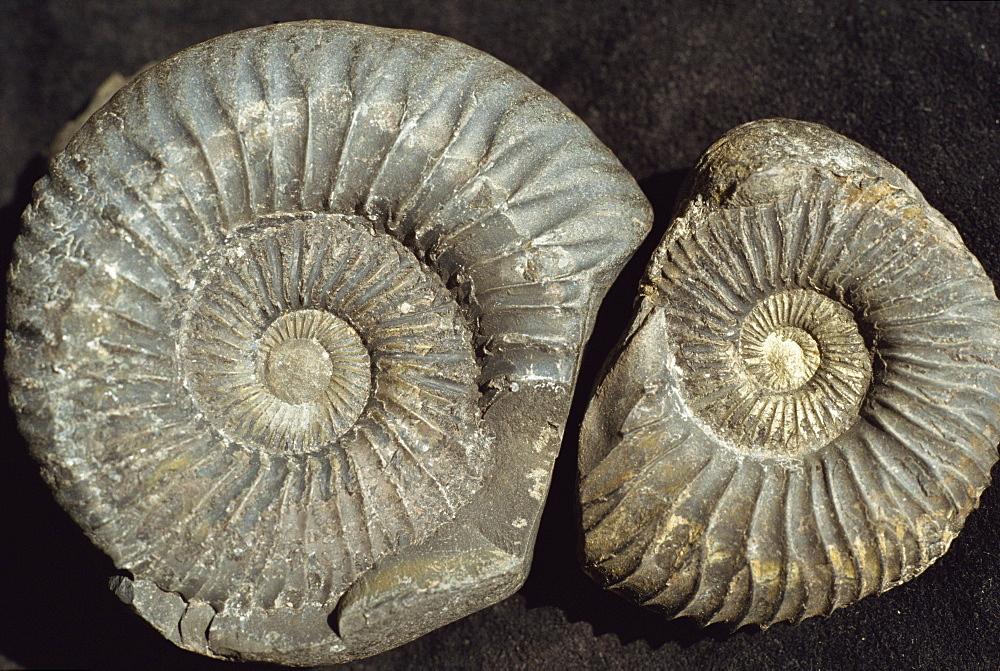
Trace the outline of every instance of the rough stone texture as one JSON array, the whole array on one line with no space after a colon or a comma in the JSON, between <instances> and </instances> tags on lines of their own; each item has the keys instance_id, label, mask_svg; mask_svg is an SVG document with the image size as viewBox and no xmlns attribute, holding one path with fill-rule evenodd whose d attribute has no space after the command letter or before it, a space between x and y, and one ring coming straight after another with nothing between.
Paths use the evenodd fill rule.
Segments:
<instances>
[{"instance_id":1,"label":"rough stone texture","mask_svg":"<svg viewBox=\"0 0 1000 671\"><path fill-rule=\"evenodd\" d=\"M37 186L10 269L6 369L19 424L60 502L122 572L114 591L169 639L187 649L218 657L308 665L347 661L385 650L506 597L523 583L570 401L579 358L604 293L651 225L651 208L631 177L572 112L524 76L481 52L444 37L337 22L316 21L275 25L225 36L190 48L139 75L83 126Z\"/></svg>"},{"instance_id":2,"label":"rough stone texture","mask_svg":"<svg viewBox=\"0 0 1000 671\"><path fill-rule=\"evenodd\" d=\"M506 600L376 657L351 663L350 669L633 669L994 668L1000 653L1000 488L990 486L948 553L917 579L824 617L729 634L722 624L702 629L685 618L667 620L602 589L581 571L576 554L576 435L597 371L633 317L633 299L645 265L668 223L680 183L707 147L728 130L749 120L779 116L817 121L877 152L902 169L956 228L992 277L1000 267L999 221L1000 147L996 110L1000 107L1000 10L991 3L914 3L901 0L790 3L783 0L737 0L733 2L458 0L268 0L214 4L193 0L12 0L0 4L0 219L6 260L34 182L45 166L33 158L115 70L124 74L212 36L278 21L325 17L448 35L499 58L555 94L588 124L637 179L657 211L656 229L607 296L582 360L580 378L525 586ZM0 408L7 446L0 453L0 567L0 653L29 668L233 669L231 664L179 649L119 602L102 581L114 567L56 504L14 426L12 410Z\"/></svg>"},{"instance_id":3,"label":"rough stone texture","mask_svg":"<svg viewBox=\"0 0 1000 671\"><path fill-rule=\"evenodd\" d=\"M1000 307L992 283L951 224L926 203L906 177L871 152L817 124L780 119L751 122L728 133L705 153L691 180L692 189L654 254L641 285L636 317L596 391L580 431L580 487L586 568L606 587L669 616L689 616L702 623L760 624L823 615L916 577L947 550L989 482L1000 432Z\"/></svg>"}]
</instances>

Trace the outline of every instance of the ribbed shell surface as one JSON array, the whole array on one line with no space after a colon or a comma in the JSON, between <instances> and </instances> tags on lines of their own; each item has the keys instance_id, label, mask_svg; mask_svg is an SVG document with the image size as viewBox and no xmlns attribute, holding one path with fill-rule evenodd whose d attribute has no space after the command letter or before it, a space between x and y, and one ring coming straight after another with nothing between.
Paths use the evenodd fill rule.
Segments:
<instances>
[{"instance_id":1,"label":"ribbed shell surface","mask_svg":"<svg viewBox=\"0 0 1000 671\"><path fill-rule=\"evenodd\" d=\"M578 119L528 79L487 55L439 36L330 22L304 22L244 31L195 46L142 74L90 120L36 188L11 272L7 370L22 428L62 504L122 570L227 613L256 613L319 604L331 610L352 581L381 558L425 538L476 495L500 451L520 449L482 418L494 394L531 386L571 387L580 350L604 291L649 225L648 207L628 173Z\"/></svg>"},{"instance_id":2,"label":"ribbed shell surface","mask_svg":"<svg viewBox=\"0 0 1000 671\"><path fill-rule=\"evenodd\" d=\"M910 579L944 553L989 482L1000 429L1000 307L991 282L951 225L887 181L858 173L847 178L819 169L773 201L736 207L699 203L673 222L647 270L638 317L589 410L582 435L580 488L587 567L604 585L670 616L690 616L701 622L765 625L823 614Z\"/></svg>"}]
</instances>

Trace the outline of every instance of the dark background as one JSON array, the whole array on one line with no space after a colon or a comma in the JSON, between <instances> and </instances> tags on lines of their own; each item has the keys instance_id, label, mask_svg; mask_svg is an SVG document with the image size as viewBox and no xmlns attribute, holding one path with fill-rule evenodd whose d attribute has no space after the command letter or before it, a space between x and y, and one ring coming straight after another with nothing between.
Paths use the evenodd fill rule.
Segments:
<instances>
[{"instance_id":1,"label":"dark background","mask_svg":"<svg viewBox=\"0 0 1000 671\"><path fill-rule=\"evenodd\" d=\"M112 72L131 73L145 63L224 32L285 20L331 18L444 33L496 56L539 82L583 118L635 176L657 210L655 230L609 295L584 360L579 389L542 523L531 575L518 595L400 648L355 664L353 668L997 668L1000 664L1000 490L989 488L949 553L919 578L880 597L870 597L827 618L759 630L700 629L684 621L663 621L593 587L576 566L573 512L576 430L597 368L627 322L638 277L666 223L681 181L703 150L729 128L755 118L783 116L823 123L875 150L905 171L933 204L951 220L994 279L1000 276L1000 4L709 2L582 2L433 0L290 2L0 0L0 261L5 268L31 185L46 169L38 153ZM174 648L104 587L113 565L88 542L53 501L3 405L0 441L0 665L119 668L222 668L226 665Z\"/></svg>"}]
</instances>

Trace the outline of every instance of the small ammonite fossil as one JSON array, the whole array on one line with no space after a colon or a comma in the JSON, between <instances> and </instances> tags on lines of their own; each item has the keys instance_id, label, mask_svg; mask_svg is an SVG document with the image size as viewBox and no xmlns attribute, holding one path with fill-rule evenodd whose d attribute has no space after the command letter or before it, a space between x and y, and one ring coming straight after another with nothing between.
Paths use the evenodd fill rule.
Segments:
<instances>
[{"instance_id":1,"label":"small ammonite fossil","mask_svg":"<svg viewBox=\"0 0 1000 671\"><path fill-rule=\"evenodd\" d=\"M613 357L584 419L579 466L585 566L601 584L669 616L690 616L703 623L768 624L824 614L915 577L946 551L990 480L1000 429L1000 306L989 278L954 229L899 170L868 150L816 124L769 119L740 126L711 147L694 171L690 196L670 226L646 271L635 321Z\"/></svg>"},{"instance_id":2,"label":"small ammonite fossil","mask_svg":"<svg viewBox=\"0 0 1000 671\"><path fill-rule=\"evenodd\" d=\"M306 665L334 663L377 653L499 600L522 584L576 376L578 359L604 292L651 225L651 209L632 178L577 117L526 77L479 51L436 35L314 20L225 35L166 59L128 84L80 130L35 189L10 273L6 368L21 428L63 506L123 572L114 582L118 594L177 645L213 656Z\"/></svg>"}]
</instances>

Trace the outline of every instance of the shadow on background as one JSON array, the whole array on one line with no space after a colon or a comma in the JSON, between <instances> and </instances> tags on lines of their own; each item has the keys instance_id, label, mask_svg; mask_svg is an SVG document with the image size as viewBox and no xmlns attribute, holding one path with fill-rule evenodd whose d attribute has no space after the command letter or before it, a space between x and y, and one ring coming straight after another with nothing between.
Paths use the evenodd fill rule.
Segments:
<instances>
[{"instance_id":1,"label":"shadow on background","mask_svg":"<svg viewBox=\"0 0 1000 671\"><path fill-rule=\"evenodd\" d=\"M560 454L556 462L547 504L542 518L531 572L522 592L529 607L554 606L562 610L568 620L590 622L595 635L614 632L624 644L641 639L655 649L672 640L686 646L705 639L719 639L730 635L730 629L723 625L704 628L686 618L669 621L602 589L582 572L579 561L578 512L576 502L576 470L579 430L590 397L605 362L631 322L639 283L649 259L663 235L689 171L677 170L656 174L639 182L640 186L653 206L655 216L652 230L611 287L597 315L594 331L585 349L571 409Z\"/></svg>"}]
</instances>

